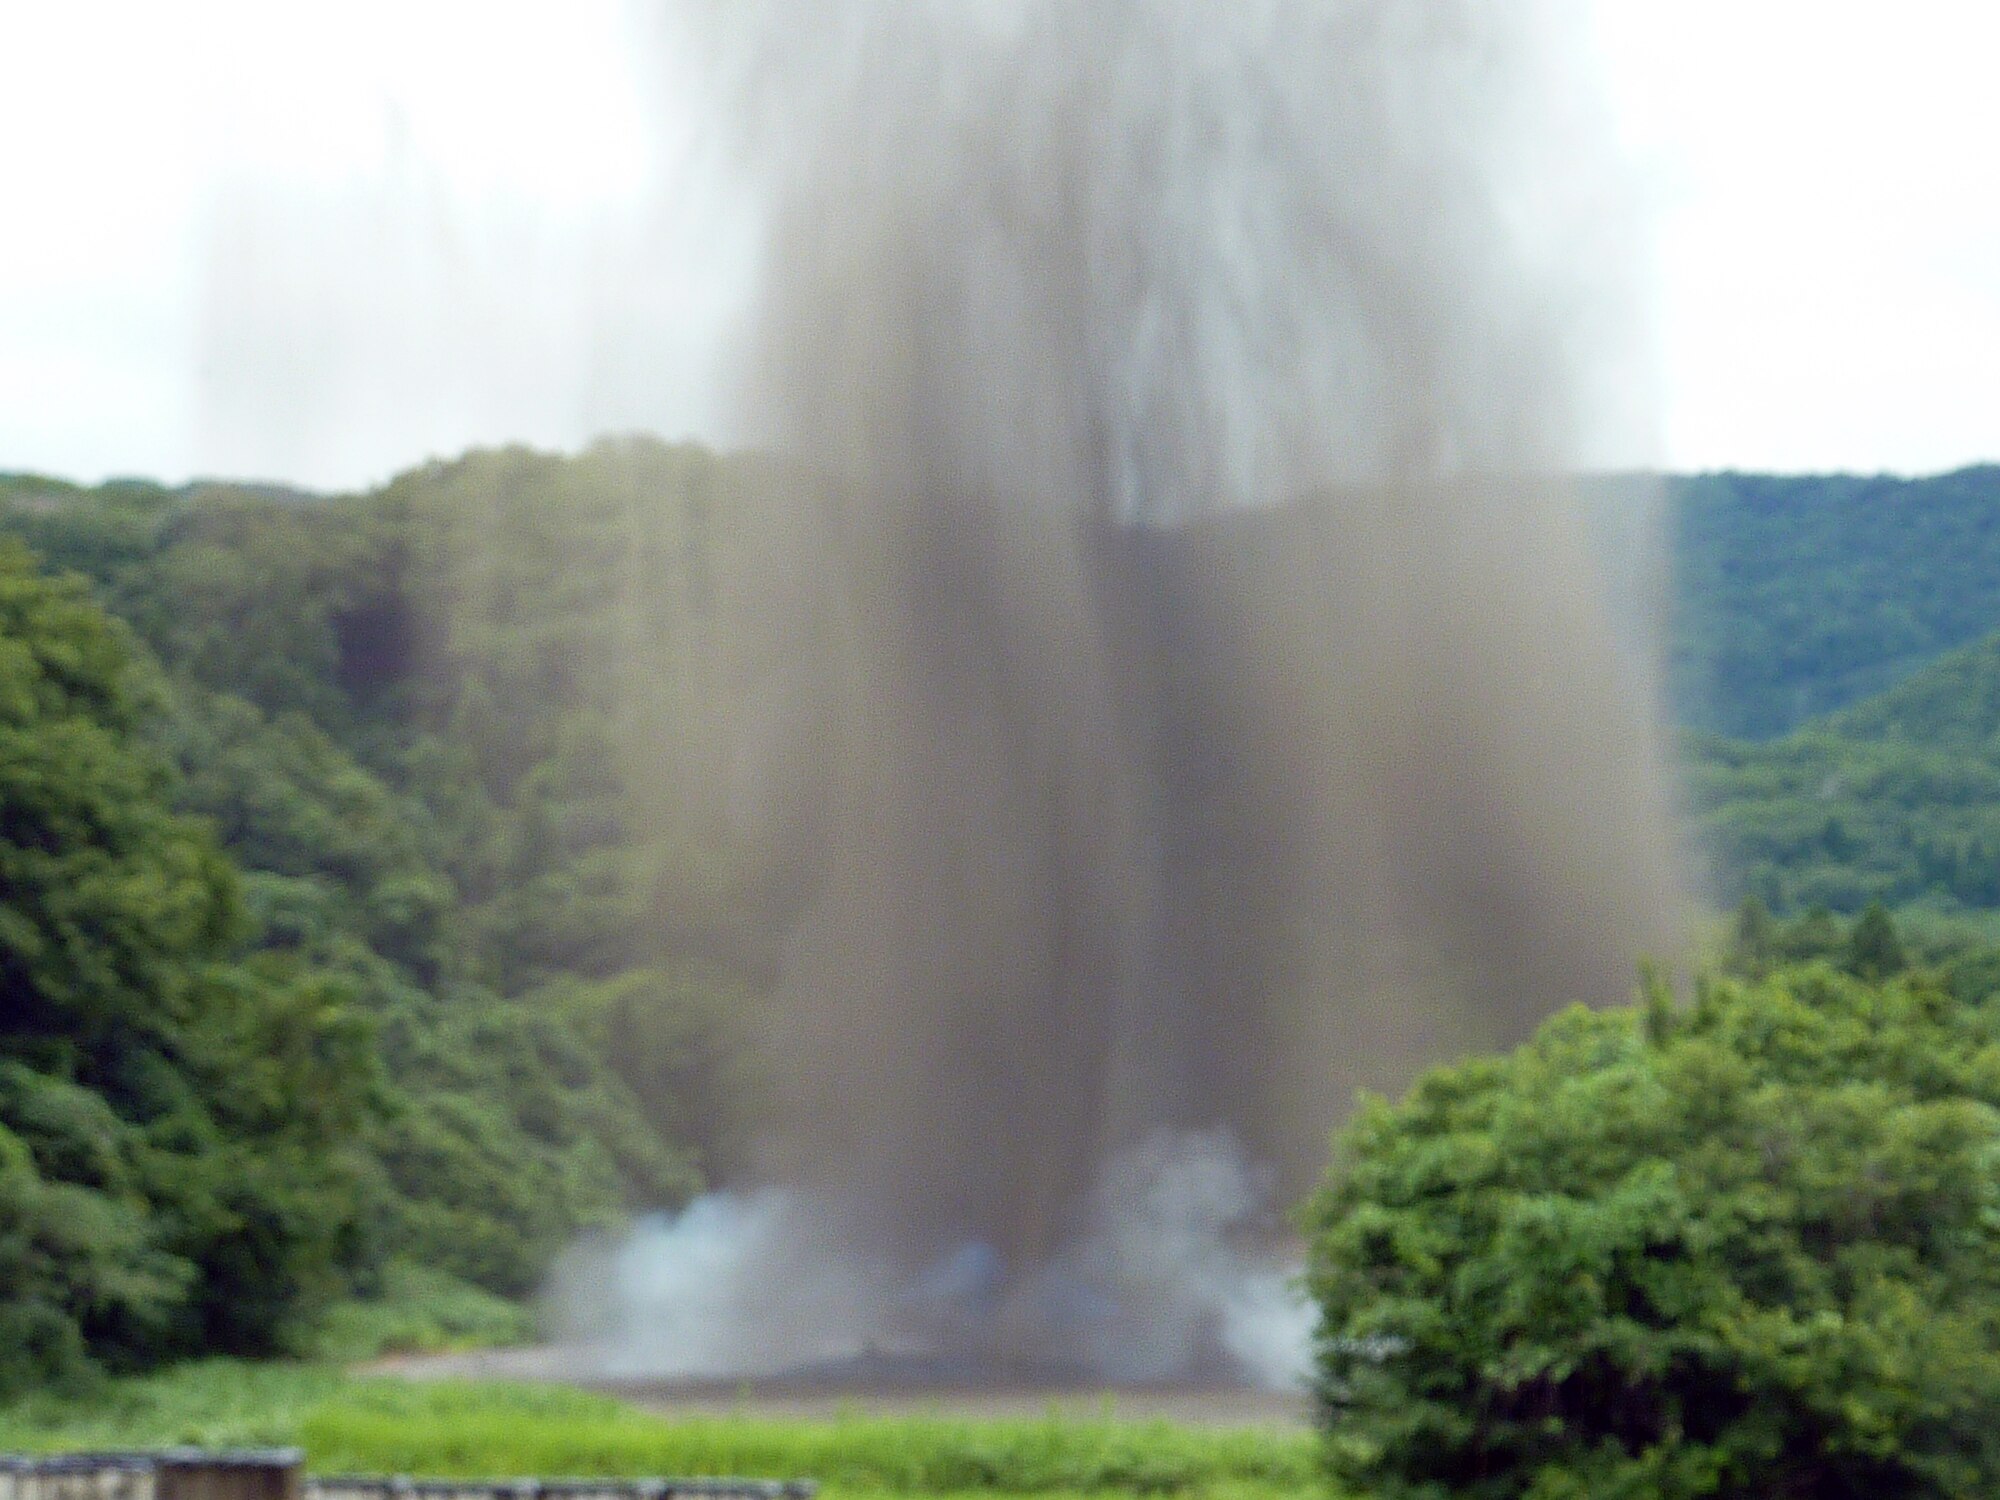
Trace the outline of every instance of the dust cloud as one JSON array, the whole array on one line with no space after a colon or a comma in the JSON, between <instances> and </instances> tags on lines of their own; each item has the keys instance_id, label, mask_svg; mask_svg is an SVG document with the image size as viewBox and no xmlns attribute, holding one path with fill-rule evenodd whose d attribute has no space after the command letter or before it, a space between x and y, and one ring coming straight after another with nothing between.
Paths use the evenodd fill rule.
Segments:
<instances>
[{"instance_id":1,"label":"dust cloud","mask_svg":"<svg viewBox=\"0 0 2000 1500\"><path fill-rule=\"evenodd\" d=\"M812 752L811 878L779 943L773 1097L744 1187L620 1248L593 1319L640 1365L708 1374L835 1358L914 1358L1135 1380L1296 1378L1306 1318L1284 1283L1281 1206L1310 1186L1355 1088L1396 1089L1426 1062L1511 1041L1560 1004L1623 1000L1640 956L1675 945L1681 881L1647 670L1621 644L1566 481L1634 408L1627 226L1568 6L1371 1L828 3L683 7L679 45L699 46L741 170L770 209L744 422L810 480L766 562L772 576L819 575L827 604L792 670L838 712L746 736L743 765L778 759L749 740L803 735ZM775 779L744 800L796 801Z\"/></svg>"}]
</instances>

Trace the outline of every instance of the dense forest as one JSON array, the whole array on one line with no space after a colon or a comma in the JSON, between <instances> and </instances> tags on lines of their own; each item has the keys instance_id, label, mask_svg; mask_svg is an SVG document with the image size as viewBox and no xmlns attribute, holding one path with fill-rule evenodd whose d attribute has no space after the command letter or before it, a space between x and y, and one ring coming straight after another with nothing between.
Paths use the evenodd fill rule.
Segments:
<instances>
[{"instance_id":1,"label":"dense forest","mask_svg":"<svg viewBox=\"0 0 2000 1500\"><path fill-rule=\"evenodd\" d=\"M1715 474L1667 481L1673 596L1667 646L1670 701L1685 735L1682 756L1699 857L1713 896L1729 904L1751 895L1773 912L1857 912L1876 901L1955 914L2000 910L2000 620L2000 467L1988 465L1928 478Z\"/></svg>"},{"instance_id":2,"label":"dense forest","mask_svg":"<svg viewBox=\"0 0 2000 1500\"><path fill-rule=\"evenodd\" d=\"M1888 688L1934 657L2000 628L2000 466L1986 465L1921 479L1843 475L1785 476L1727 473L1671 478L1665 487L1674 601L1669 639L1669 687L1677 718L1690 728L1739 738L1766 739Z\"/></svg>"},{"instance_id":3,"label":"dense forest","mask_svg":"<svg viewBox=\"0 0 2000 1500\"><path fill-rule=\"evenodd\" d=\"M77 489L33 478L0 480L0 527L14 536L0 569L0 876L9 892L0 937L8 1000L0 1019L0 1283L9 1286L0 1375L137 1362L189 1349L255 1352L491 1331L579 1231L684 1199L727 1151L754 1091L737 1072L748 985L739 956L704 927L722 927L714 850L699 816L677 816L656 722L698 719L677 629L700 603L704 510L731 482L708 454L646 444L605 447L573 463L510 450L419 470L370 495L320 501L230 487Z\"/></svg>"},{"instance_id":4,"label":"dense forest","mask_svg":"<svg viewBox=\"0 0 2000 1500\"><path fill-rule=\"evenodd\" d=\"M1691 802L1723 896L1753 896L1777 912L1820 907L1851 913L1874 901L1955 911L2000 909L2000 635L1991 635L1943 656L1892 689L1768 742L1747 742L1691 734L1685 755Z\"/></svg>"},{"instance_id":5,"label":"dense forest","mask_svg":"<svg viewBox=\"0 0 2000 1500\"><path fill-rule=\"evenodd\" d=\"M758 913L785 896L728 758L758 700L743 690L785 638L838 622L766 619L729 591L761 527L783 525L782 476L766 461L629 439L565 460L511 448L423 466L368 494L318 498L267 486L113 484L87 489L32 476L0 476L0 973L0 1382L205 1351L340 1351L504 1334L562 1246L639 1208L675 1205L738 1159L758 1108L757 1009L771 973ZM1719 895L1783 914L1886 904L2000 910L2000 640L1981 638L2000 624L2000 468L1913 481L1712 476L1670 482L1676 567L1669 682L1687 728L1692 807ZM806 587L764 592L829 609Z\"/></svg>"}]
</instances>

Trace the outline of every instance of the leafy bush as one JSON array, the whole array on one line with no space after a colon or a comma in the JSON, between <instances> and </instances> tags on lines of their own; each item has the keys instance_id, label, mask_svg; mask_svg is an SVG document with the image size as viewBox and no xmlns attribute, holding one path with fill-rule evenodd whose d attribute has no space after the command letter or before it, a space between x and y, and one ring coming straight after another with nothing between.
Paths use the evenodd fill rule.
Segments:
<instances>
[{"instance_id":1,"label":"leafy bush","mask_svg":"<svg viewBox=\"0 0 2000 1500\"><path fill-rule=\"evenodd\" d=\"M371 1359L387 1354L428 1353L520 1343L534 1336L533 1320L526 1308L436 1269L405 1260L392 1261L381 1273L375 1297L347 1300L331 1308L312 1336L311 1351L318 1358L347 1362Z\"/></svg>"},{"instance_id":2,"label":"leafy bush","mask_svg":"<svg viewBox=\"0 0 2000 1500\"><path fill-rule=\"evenodd\" d=\"M1622 1013L1565 1012L1510 1058L1474 1060L1431 1073L1401 1105L1370 1102L1347 1130L1335 1170L1310 1208L1310 1285L1322 1310L1319 1386L1336 1476L1374 1497L1965 1496L2000 1485L2000 1366L2000 1046L1990 1008L1960 1005L1941 982L1916 975L1872 983L1815 963L1753 980L1709 980L1683 1011L1656 985L1644 1006Z\"/></svg>"}]
</instances>

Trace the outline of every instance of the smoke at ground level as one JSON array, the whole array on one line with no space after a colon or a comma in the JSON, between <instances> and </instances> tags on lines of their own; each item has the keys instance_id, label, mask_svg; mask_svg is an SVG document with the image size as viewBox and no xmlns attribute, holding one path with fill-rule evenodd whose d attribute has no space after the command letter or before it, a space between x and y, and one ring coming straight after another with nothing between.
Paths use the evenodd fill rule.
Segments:
<instances>
[{"instance_id":1,"label":"smoke at ground level","mask_svg":"<svg viewBox=\"0 0 2000 1500\"><path fill-rule=\"evenodd\" d=\"M677 1214L642 1221L628 1236L577 1247L557 1269L548 1302L570 1374L689 1380L765 1376L852 1386L982 1386L1004 1381L1061 1386L1199 1381L1291 1388L1305 1376L1311 1318L1283 1250L1256 1232L1267 1209L1262 1182L1226 1134L1159 1134L1108 1163L1080 1237L1045 1261L1015 1266L992 1244L969 1239L924 1262L903 1261L847 1239L844 1218L797 1189L764 1189L702 1197Z\"/></svg>"}]
</instances>

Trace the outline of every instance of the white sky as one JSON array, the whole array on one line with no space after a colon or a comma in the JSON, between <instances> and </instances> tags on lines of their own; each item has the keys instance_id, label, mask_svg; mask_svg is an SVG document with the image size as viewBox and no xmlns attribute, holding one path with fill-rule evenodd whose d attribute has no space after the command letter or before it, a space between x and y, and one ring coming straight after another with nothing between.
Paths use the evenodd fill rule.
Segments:
<instances>
[{"instance_id":1,"label":"white sky","mask_svg":"<svg viewBox=\"0 0 2000 1500\"><path fill-rule=\"evenodd\" d=\"M748 219L728 211L720 170L700 156L685 80L641 76L631 11L618 0L509 4L184 0L174 5L0 0L0 466L77 476L251 474L329 486L371 481L433 454L508 438L573 447L600 430L642 428L723 438L725 362L747 287ZM1928 471L2000 456L2000 9L1975 0L1592 0L1612 102L1657 214L1656 296L1663 406L1659 458L1672 467ZM339 224L338 256L258 260L258 243L296 242Z\"/></svg>"}]
</instances>

